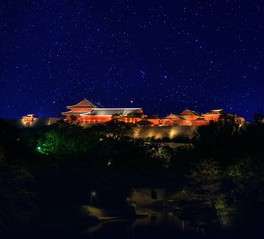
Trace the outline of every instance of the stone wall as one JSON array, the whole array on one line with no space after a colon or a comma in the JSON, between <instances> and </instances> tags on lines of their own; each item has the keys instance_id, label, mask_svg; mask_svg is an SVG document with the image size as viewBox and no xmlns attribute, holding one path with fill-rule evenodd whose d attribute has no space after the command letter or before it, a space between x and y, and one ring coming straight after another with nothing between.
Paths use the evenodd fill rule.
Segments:
<instances>
[{"instance_id":1,"label":"stone wall","mask_svg":"<svg viewBox=\"0 0 264 239\"><path fill-rule=\"evenodd\" d=\"M191 126L137 126L134 130L134 137L139 138L148 138L161 139L166 138L170 139L179 138L191 138L195 129L195 127Z\"/></svg>"}]
</instances>

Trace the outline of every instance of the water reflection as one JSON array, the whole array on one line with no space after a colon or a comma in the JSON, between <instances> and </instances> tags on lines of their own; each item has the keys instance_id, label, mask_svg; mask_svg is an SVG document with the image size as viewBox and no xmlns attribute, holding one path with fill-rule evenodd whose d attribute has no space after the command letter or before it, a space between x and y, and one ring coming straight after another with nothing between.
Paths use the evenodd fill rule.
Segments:
<instances>
[{"instance_id":1,"label":"water reflection","mask_svg":"<svg viewBox=\"0 0 264 239\"><path fill-rule=\"evenodd\" d=\"M92 227L88 224L84 222L82 223L76 223L45 226L27 229L19 229L10 231L3 233L0 232L0 238L25 238L30 239L51 238L96 239L144 239L212 239L222 239L245 238L245 236L254 238L258 231L250 230L246 235L244 232L234 231L234 233L226 233L214 231L210 231L201 225L197 225L190 221L180 219L177 212L168 209L158 210L147 208L138 210L139 217L135 219L125 219L105 220L98 224Z\"/></svg>"},{"instance_id":2,"label":"water reflection","mask_svg":"<svg viewBox=\"0 0 264 239\"><path fill-rule=\"evenodd\" d=\"M149 208L145 208L137 211L139 216L138 218L131 220L112 220L104 221L98 225L94 227L86 229L83 233L91 238L131 238L135 239L140 238L145 238L149 239L154 238L199 238L205 236L205 229L201 227L194 226L183 220L179 219L176 213L170 210L166 209L161 210L157 210Z\"/></svg>"}]
</instances>

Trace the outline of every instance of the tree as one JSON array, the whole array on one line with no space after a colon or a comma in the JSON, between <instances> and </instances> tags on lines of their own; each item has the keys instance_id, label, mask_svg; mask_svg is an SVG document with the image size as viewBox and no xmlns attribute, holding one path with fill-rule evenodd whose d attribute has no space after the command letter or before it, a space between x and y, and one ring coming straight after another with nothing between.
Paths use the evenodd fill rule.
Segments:
<instances>
[{"instance_id":1,"label":"tree","mask_svg":"<svg viewBox=\"0 0 264 239\"><path fill-rule=\"evenodd\" d=\"M101 137L106 138L111 138L117 140L123 140L121 139L131 140L133 135L133 130L135 126L132 124L130 124L122 122L117 122L114 120L112 120L104 124L96 125L92 126L92 130L93 129L98 133L99 133Z\"/></svg>"},{"instance_id":2,"label":"tree","mask_svg":"<svg viewBox=\"0 0 264 239\"><path fill-rule=\"evenodd\" d=\"M34 195L28 188L29 186L28 184L32 182L32 175L26 170L18 166L13 166L6 163L2 161L0 164L0 226L4 227L13 226L17 224L25 223L31 219L35 215L37 207L36 207Z\"/></svg>"},{"instance_id":3,"label":"tree","mask_svg":"<svg viewBox=\"0 0 264 239\"><path fill-rule=\"evenodd\" d=\"M253 120L254 118L254 123L257 124L263 124L264 122L264 114L260 113L254 113Z\"/></svg>"},{"instance_id":4,"label":"tree","mask_svg":"<svg viewBox=\"0 0 264 239\"><path fill-rule=\"evenodd\" d=\"M21 150L22 150L20 141L19 140L19 129L8 122L4 120L0 119L0 147L2 152L6 157L9 160L13 160L17 158L21 158Z\"/></svg>"},{"instance_id":5,"label":"tree","mask_svg":"<svg viewBox=\"0 0 264 239\"><path fill-rule=\"evenodd\" d=\"M253 224L258 222L262 220L264 209L263 205L264 203L264 166L263 157L260 161L257 157L248 157L246 155L242 158L238 159L231 165L227 168L226 173L226 181L227 179L230 194L230 198L235 206L238 210L239 220L242 221L247 224Z\"/></svg>"},{"instance_id":6,"label":"tree","mask_svg":"<svg viewBox=\"0 0 264 239\"><path fill-rule=\"evenodd\" d=\"M218 163L211 159L206 159L200 161L187 177L189 178L190 182L190 188L193 195L193 199L199 203L202 208L208 209L211 214L207 214L209 221L214 219L216 224L221 224L222 214L221 210L223 210L224 196L221 189L222 185L222 173L219 167Z\"/></svg>"},{"instance_id":7,"label":"tree","mask_svg":"<svg viewBox=\"0 0 264 239\"><path fill-rule=\"evenodd\" d=\"M221 167L227 167L230 163L231 159L237 156L241 150L242 143L241 139L241 135L242 131L234 122L233 118L226 120L222 120L218 122L214 123L210 123L209 125L201 126L197 128L195 135L192 141L195 149L195 153L198 158L208 158L212 157L221 164Z\"/></svg>"}]
</instances>

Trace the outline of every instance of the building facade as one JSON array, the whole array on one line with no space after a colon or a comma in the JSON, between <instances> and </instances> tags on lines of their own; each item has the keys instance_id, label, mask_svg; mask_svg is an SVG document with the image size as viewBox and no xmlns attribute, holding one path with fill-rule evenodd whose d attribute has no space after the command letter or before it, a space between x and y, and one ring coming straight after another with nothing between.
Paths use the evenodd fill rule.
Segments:
<instances>
[{"instance_id":1,"label":"building facade","mask_svg":"<svg viewBox=\"0 0 264 239\"><path fill-rule=\"evenodd\" d=\"M68 106L66 107L70 110L66 112L62 112L62 115L66 117L66 120L72 120L76 122L80 123L84 125L105 123L114 120L121 122L130 123L141 125L154 126L200 126L209 124L211 122L216 122L222 119L226 119L232 117L234 118L237 124L242 124L245 120L241 117L234 115L225 113L223 109L212 110L204 114L194 111L186 109L179 114L172 114L172 113L165 117L159 117L158 115L152 116L145 115L142 108L104 108L97 104L92 103L85 98L80 102L74 105Z\"/></svg>"},{"instance_id":2,"label":"building facade","mask_svg":"<svg viewBox=\"0 0 264 239\"><path fill-rule=\"evenodd\" d=\"M112 120L116 120L121 122L132 123L136 123L140 121L144 118L144 114L142 108L105 108L98 105L92 103L86 99L85 99L80 102L76 104L71 106L66 107L71 111L63 112L62 111L62 115L66 116L66 120L74 120L82 124L95 124L104 123L108 122Z\"/></svg>"}]
</instances>

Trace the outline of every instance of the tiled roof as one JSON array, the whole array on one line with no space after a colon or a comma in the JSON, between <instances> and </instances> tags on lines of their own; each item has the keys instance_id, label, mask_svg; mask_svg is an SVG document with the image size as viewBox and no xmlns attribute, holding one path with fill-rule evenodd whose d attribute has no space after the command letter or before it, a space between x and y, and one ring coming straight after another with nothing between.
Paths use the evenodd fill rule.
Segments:
<instances>
[{"instance_id":1,"label":"tiled roof","mask_svg":"<svg viewBox=\"0 0 264 239\"><path fill-rule=\"evenodd\" d=\"M198 112L187 109L186 109L180 114L183 115L194 115L199 116L202 115Z\"/></svg>"},{"instance_id":2,"label":"tiled roof","mask_svg":"<svg viewBox=\"0 0 264 239\"><path fill-rule=\"evenodd\" d=\"M179 116L178 115L179 119L189 121L189 120L183 117L183 116Z\"/></svg>"},{"instance_id":3,"label":"tiled roof","mask_svg":"<svg viewBox=\"0 0 264 239\"><path fill-rule=\"evenodd\" d=\"M78 114L78 115L86 113L86 111L77 112L75 111L70 111L66 112L62 112L61 114L63 115L68 114L73 115Z\"/></svg>"},{"instance_id":4,"label":"tiled roof","mask_svg":"<svg viewBox=\"0 0 264 239\"><path fill-rule=\"evenodd\" d=\"M205 118L203 117L198 117L198 118L193 121L196 121L205 120Z\"/></svg>"},{"instance_id":5,"label":"tiled roof","mask_svg":"<svg viewBox=\"0 0 264 239\"><path fill-rule=\"evenodd\" d=\"M94 108L99 106L92 103L85 98L83 98L85 99L80 102L74 105L68 106L66 107L69 108Z\"/></svg>"},{"instance_id":6,"label":"tiled roof","mask_svg":"<svg viewBox=\"0 0 264 239\"><path fill-rule=\"evenodd\" d=\"M94 108L90 111L92 112L86 112L81 115L81 116L96 115L120 115L127 116L129 114L136 114L140 113L141 109L142 108Z\"/></svg>"},{"instance_id":7,"label":"tiled roof","mask_svg":"<svg viewBox=\"0 0 264 239\"><path fill-rule=\"evenodd\" d=\"M203 115L212 114L225 114L224 110L222 109L218 109L216 110L211 110L208 112Z\"/></svg>"},{"instance_id":8,"label":"tiled roof","mask_svg":"<svg viewBox=\"0 0 264 239\"><path fill-rule=\"evenodd\" d=\"M159 119L160 118L159 115L149 115L148 114L147 119Z\"/></svg>"},{"instance_id":9,"label":"tiled roof","mask_svg":"<svg viewBox=\"0 0 264 239\"><path fill-rule=\"evenodd\" d=\"M171 114L165 117L168 119L172 119L175 118L173 119L178 118L180 117L176 115L171 113Z\"/></svg>"},{"instance_id":10,"label":"tiled roof","mask_svg":"<svg viewBox=\"0 0 264 239\"><path fill-rule=\"evenodd\" d=\"M146 119L143 119L139 121L136 123L139 125L150 125L154 124Z\"/></svg>"},{"instance_id":11,"label":"tiled roof","mask_svg":"<svg viewBox=\"0 0 264 239\"><path fill-rule=\"evenodd\" d=\"M67 108L87 108L90 109L95 107L93 106L88 106L90 105L84 106L75 105L73 106L67 106Z\"/></svg>"}]
</instances>

